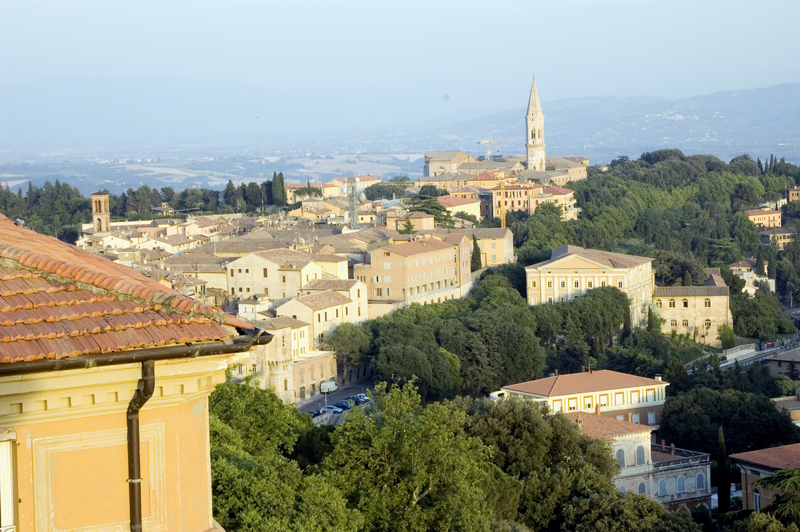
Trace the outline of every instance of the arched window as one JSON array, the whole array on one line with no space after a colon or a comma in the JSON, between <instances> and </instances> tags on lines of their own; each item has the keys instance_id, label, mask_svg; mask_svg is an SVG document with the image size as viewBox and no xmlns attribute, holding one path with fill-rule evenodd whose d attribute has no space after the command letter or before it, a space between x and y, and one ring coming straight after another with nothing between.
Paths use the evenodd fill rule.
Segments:
<instances>
[{"instance_id":1,"label":"arched window","mask_svg":"<svg viewBox=\"0 0 800 532\"><path fill-rule=\"evenodd\" d=\"M644 483L640 483L638 487L638 493L641 494L646 494L646 486Z\"/></svg>"},{"instance_id":2,"label":"arched window","mask_svg":"<svg viewBox=\"0 0 800 532\"><path fill-rule=\"evenodd\" d=\"M658 484L658 496L662 496L666 495L667 487L666 489L666 484L665 480L660 480Z\"/></svg>"},{"instance_id":3,"label":"arched window","mask_svg":"<svg viewBox=\"0 0 800 532\"><path fill-rule=\"evenodd\" d=\"M669 302L669 306L670 308L674 308L675 306L675 301L674 299L670 299Z\"/></svg>"},{"instance_id":4,"label":"arched window","mask_svg":"<svg viewBox=\"0 0 800 532\"><path fill-rule=\"evenodd\" d=\"M684 308L688 308L688 299L683 298L685 299L682 300L682 304Z\"/></svg>"},{"instance_id":5,"label":"arched window","mask_svg":"<svg viewBox=\"0 0 800 532\"><path fill-rule=\"evenodd\" d=\"M683 476L679 476L677 480L677 492L679 493L683 493L686 491L685 486L685 480Z\"/></svg>"},{"instance_id":6,"label":"arched window","mask_svg":"<svg viewBox=\"0 0 800 532\"><path fill-rule=\"evenodd\" d=\"M625 494L626 492L626 488L623 486L619 486L619 491L621 494Z\"/></svg>"},{"instance_id":7,"label":"arched window","mask_svg":"<svg viewBox=\"0 0 800 532\"><path fill-rule=\"evenodd\" d=\"M689 322L688 319L684 319L682 322L682 326L684 327L688 327L689 326Z\"/></svg>"},{"instance_id":8,"label":"arched window","mask_svg":"<svg viewBox=\"0 0 800 532\"><path fill-rule=\"evenodd\" d=\"M706 308L710 308L711 306L711 300L708 298L707 297L704 301L704 305Z\"/></svg>"},{"instance_id":9,"label":"arched window","mask_svg":"<svg viewBox=\"0 0 800 532\"><path fill-rule=\"evenodd\" d=\"M638 446L636 450L636 464L639 465L644 465L645 463L646 458L645 454L645 450L643 446Z\"/></svg>"},{"instance_id":10,"label":"arched window","mask_svg":"<svg viewBox=\"0 0 800 532\"><path fill-rule=\"evenodd\" d=\"M674 319L670 321L670 326L673 327L677 327L677 320L674 320Z\"/></svg>"},{"instance_id":11,"label":"arched window","mask_svg":"<svg viewBox=\"0 0 800 532\"><path fill-rule=\"evenodd\" d=\"M761 508L761 500L760 502L761 495L758 489L757 488L754 492L753 497L754 509L756 510L760 510Z\"/></svg>"},{"instance_id":12,"label":"arched window","mask_svg":"<svg viewBox=\"0 0 800 532\"><path fill-rule=\"evenodd\" d=\"M616 453L616 457L618 464L620 468L625 468L625 453L623 449L619 449Z\"/></svg>"},{"instance_id":13,"label":"arched window","mask_svg":"<svg viewBox=\"0 0 800 532\"><path fill-rule=\"evenodd\" d=\"M658 308L662 308L662 302L659 298L657 301L656 299L656 307Z\"/></svg>"},{"instance_id":14,"label":"arched window","mask_svg":"<svg viewBox=\"0 0 800 532\"><path fill-rule=\"evenodd\" d=\"M704 327L707 329L710 329L711 327L711 321L710 319L706 319L704 323Z\"/></svg>"},{"instance_id":15,"label":"arched window","mask_svg":"<svg viewBox=\"0 0 800 532\"><path fill-rule=\"evenodd\" d=\"M705 478L703 474L702 473L697 475L696 480L696 489L698 490L705 489Z\"/></svg>"}]
</instances>

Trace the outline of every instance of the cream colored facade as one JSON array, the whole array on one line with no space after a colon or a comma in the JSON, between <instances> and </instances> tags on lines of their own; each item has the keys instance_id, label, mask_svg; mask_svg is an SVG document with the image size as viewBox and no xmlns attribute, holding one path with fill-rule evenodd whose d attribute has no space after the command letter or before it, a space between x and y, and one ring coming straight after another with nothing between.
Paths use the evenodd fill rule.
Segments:
<instances>
[{"instance_id":1,"label":"cream colored facade","mask_svg":"<svg viewBox=\"0 0 800 532\"><path fill-rule=\"evenodd\" d=\"M429 186L434 186L438 189L444 189L450 192L467 185L467 181L474 176L464 173L457 172L455 173L441 173L436 175L424 176L417 179L413 184L418 187Z\"/></svg>"},{"instance_id":2,"label":"cream colored facade","mask_svg":"<svg viewBox=\"0 0 800 532\"><path fill-rule=\"evenodd\" d=\"M666 334L675 331L679 334L686 334L694 341L720 347L721 343L717 329L722 325L733 326L732 315L729 304L729 290L727 286L693 286L691 287L656 287L653 295L655 309L662 320L662 332Z\"/></svg>"},{"instance_id":3,"label":"cream colored facade","mask_svg":"<svg viewBox=\"0 0 800 532\"><path fill-rule=\"evenodd\" d=\"M0 378L1 442L11 442L13 448L6 458L14 461L13 475L16 503L15 515L17 532L84 531L129 531L126 410L142 372L140 363ZM216 530L212 515L208 411L208 397L216 385L225 381L225 368L245 355L212 356L156 362L155 393L140 412L142 511L144 530L201 532Z\"/></svg>"},{"instance_id":4,"label":"cream colored facade","mask_svg":"<svg viewBox=\"0 0 800 532\"><path fill-rule=\"evenodd\" d=\"M751 221L760 228L782 227L782 215L780 211L769 209L757 209L755 210L750 210L746 211L746 214Z\"/></svg>"},{"instance_id":5,"label":"cream colored facade","mask_svg":"<svg viewBox=\"0 0 800 532\"><path fill-rule=\"evenodd\" d=\"M343 323L360 323L367 318L366 308L351 300L347 297L332 290L328 290L300 296L293 298L277 307L275 311L278 317L287 316L310 324L310 335L315 349L322 349L326 337L339 325Z\"/></svg>"},{"instance_id":6,"label":"cream colored facade","mask_svg":"<svg viewBox=\"0 0 800 532\"><path fill-rule=\"evenodd\" d=\"M636 326L643 326L647 321L648 310L655 287L654 274L652 268L652 258L634 256L582 248L575 246L563 246L553 250L551 259L541 263L526 267L528 303L532 305L570 300L598 287L612 286L617 288L627 295L631 303L631 322Z\"/></svg>"},{"instance_id":7,"label":"cream colored facade","mask_svg":"<svg viewBox=\"0 0 800 532\"><path fill-rule=\"evenodd\" d=\"M574 196L574 191L559 187L545 187L539 184L519 182L504 186L498 186L480 193L482 199L481 208L481 214L484 219L489 219L499 216L501 212L522 211L532 215L540 205L546 203L555 204L562 211L561 220L568 220L577 219L579 213Z\"/></svg>"},{"instance_id":8,"label":"cream colored facade","mask_svg":"<svg viewBox=\"0 0 800 532\"><path fill-rule=\"evenodd\" d=\"M435 238L425 238L417 241L389 246L372 250L370 264L355 265L354 276L368 286L369 300L376 301L414 303L432 303L462 297L461 288L470 282L469 259L471 251L470 239L463 235L454 235L460 244L444 242Z\"/></svg>"},{"instance_id":9,"label":"cream colored facade","mask_svg":"<svg viewBox=\"0 0 800 532\"><path fill-rule=\"evenodd\" d=\"M426 152L424 158L424 176L434 176L446 173L454 173L458 171L458 166L463 163L470 163L475 161L474 157L463 152L457 151L435 151L433 152Z\"/></svg>"},{"instance_id":10,"label":"cream colored facade","mask_svg":"<svg viewBox=\"0 0 800 532\"><path fill-rule=\"evenodd\" d=\"M479 200L473 199L466 199L453 196L441 196L437 198L437 202L449 212L453 215L457 213L462 212L474 216L479 219L481 215L481 204Z\"/></svg>"}]
</instances>

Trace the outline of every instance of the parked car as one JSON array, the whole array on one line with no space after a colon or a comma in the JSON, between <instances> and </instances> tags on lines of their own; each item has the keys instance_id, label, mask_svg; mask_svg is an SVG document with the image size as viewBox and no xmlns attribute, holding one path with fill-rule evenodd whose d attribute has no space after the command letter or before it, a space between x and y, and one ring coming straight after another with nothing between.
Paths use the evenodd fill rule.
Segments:
<instances>
[{"instance_id":1,"label":"parked car","mask_svg":"<svg viewBox=\"0 0 800 532\"><path fill-rule=\"evenodd\" d=\"M359 395L354 395L349 397L349 400L353 401L356 405L360 405L365 403L369 401L367 397L362 394L357 394Z\"/></svg>"},{"instance_id":2,"label":"parked car","mask_svg":"<svg viewBox=\"0 0 800 532\"><path fill-rule=\"evenodd\" d=\"M322 413L342 413L343 411L342 409L336 406L330 405L324 407L319 411Z\"/></svg>"},{"instance_id":3,"label":"parked car","mask_svg":"<svg viewBox=\"0 0 800 532\"><path fill-rule=\"evenodd\" d=\"M322 412L317 410L311 412L312 418L318 417L318 416L322 415Z\"/></svg>"},{"instance_id":4,"label":"parked car","mask_svg":"<svg viewBox=\"0 0 800 532\"><path fill-rule=\"evenodd\" d=\"M352 408L353 404L348 400L343 400L334 404L335 406L340 408L343 410L348 410Z\"/></svg>"}]
</instances>

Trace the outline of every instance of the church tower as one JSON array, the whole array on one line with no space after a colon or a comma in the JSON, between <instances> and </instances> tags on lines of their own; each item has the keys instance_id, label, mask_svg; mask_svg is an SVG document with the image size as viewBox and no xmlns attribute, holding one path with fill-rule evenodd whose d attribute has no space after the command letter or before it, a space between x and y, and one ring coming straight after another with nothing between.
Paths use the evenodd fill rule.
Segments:
<instances>
[{"instance_id":1,"label":"church tower","mask_svg":"<svg viewBox=\"0 0 800 532\"><path fill-rule=\"evenodd\" d=\"M94 228L94 234L110 232L110 216L109 195L101 191L91 195L92 207L92 216Z\"/></svg>"},{"instance_id":2,"label":"church tower","mask_svg":"<svg viewBox=\"0 0 800 532\"><path fill-rule=\"evenodd\" d=\"M530 170L544 171L546 162L545 152L544 131L544 118L534 76L531 88L527 116L525 117L526 125L527 168Z\"/></svg>"}]
</instances>

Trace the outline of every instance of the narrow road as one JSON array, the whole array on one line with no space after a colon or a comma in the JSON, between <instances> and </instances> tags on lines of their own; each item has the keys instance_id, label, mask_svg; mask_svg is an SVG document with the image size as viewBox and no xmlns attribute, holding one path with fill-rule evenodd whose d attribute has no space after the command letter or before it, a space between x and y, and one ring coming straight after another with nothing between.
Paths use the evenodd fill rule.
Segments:
<instances>
[{"instance_id":1,"label":"narrow road","mask_svg":"<svg viewBox=\"0 0 800 532\"><path fill-rule=\"evenodd\" d=\"M337 391L326 394L319 393L312 397L297 401L297 407L300 412L309 413L318 410L327 405L331 405L337 402L348 398L353 395L364 393L368 390L372 391L374 386L372 377L370 376L351 382L344 386L339 386Z\"/></svg>"}]
</instances>

